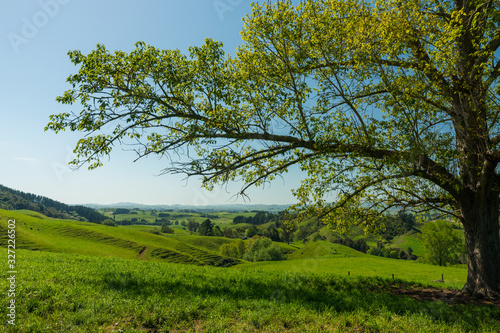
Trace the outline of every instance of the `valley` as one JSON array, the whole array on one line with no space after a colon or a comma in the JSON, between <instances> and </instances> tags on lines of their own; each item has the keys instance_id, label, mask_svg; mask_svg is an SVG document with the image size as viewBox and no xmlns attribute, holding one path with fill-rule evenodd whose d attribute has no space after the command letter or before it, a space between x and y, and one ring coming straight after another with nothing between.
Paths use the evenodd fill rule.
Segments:
<instances>
[{"instance_id":1,"label":"valley","mask_svg":"<svg viewBox=\"0 0 500 333\"><path fill-rule=\"evenodd\" d=\"M16 299L19 325L8 332L47 332L60 331L83 332L182 332L194 331L213 332L233 331L264 332L289 331L294 332L317 331L341 332L349 330L389 332L395 329L418 331L424 326L426 332L463 331L493 331L499 328L500 307L492 305L461 305L456 293L466 280L467 270L463 267L440 267L410 260L392 259L365 254L348 247L322 239L306 241L275 242L282 250L286 260L250 262L239 258L232 258L229 267L223 267L229 258L221 254L222 245L234 243L240 239L192 234L180 224L175 224L175 219L191 219L202 221L206 212L171 212L173 234L157 233L158 225L119 225L120 221L133 216L146 219L149 212L114 217L118 226L50 218L36 212L0 210L1 254L6 257L7 221L16 219L16 255L19 289ZM219 228L238 228L232 222L236 215L253 216L255 212L218 212L211 214ZM400 294L406 291L411 294L417 291L441 291L442 300L424 301ZM418 249L418 237L410 235L394 239L396 243L406 242ZM7 315L5 306L0 312L3 316ZM368 243L377 240L371 235ZM435 282L443 276L445 282Z\"/></svg>"}]
</instances>

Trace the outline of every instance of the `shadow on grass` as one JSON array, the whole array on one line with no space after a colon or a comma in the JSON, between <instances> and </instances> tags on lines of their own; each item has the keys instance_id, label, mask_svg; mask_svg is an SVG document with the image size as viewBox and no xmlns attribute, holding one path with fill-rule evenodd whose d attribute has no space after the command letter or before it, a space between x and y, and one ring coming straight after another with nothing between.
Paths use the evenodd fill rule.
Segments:
<instances>
[{"instance_id":1,"label":"shadow on grass","mask_svg":"<svg viewBox=\"0 0 500 333\"><path fill-rule=\"evenodd\" d=\"M216 297L235 301L248 300L257 300L272 303L295 304L315 312L340 312L364 311L373 315L388 312L399 315L415 314L424 316L432 320L452 324L458 324L465 328L474 329L480 326L486 320L500 320L500 308L492 306L480 306L456 304L449 304L441 300L435 301L420 301L410 297L390 294L391 288L407 288L408 282L378 278L347 278L323 275L285 274L274 275L270 273L256 272L238 275L239 272L221 269L206 268L206 272L192 272L188 274L172 274L156 280L128 272L106 272L103 277L102 289L112 289L129 294L133 297L169 296L173 293L184 296L209 298ZM413 284L411 288L420 288L418 284Z\"/></svg>"}]
</instances>

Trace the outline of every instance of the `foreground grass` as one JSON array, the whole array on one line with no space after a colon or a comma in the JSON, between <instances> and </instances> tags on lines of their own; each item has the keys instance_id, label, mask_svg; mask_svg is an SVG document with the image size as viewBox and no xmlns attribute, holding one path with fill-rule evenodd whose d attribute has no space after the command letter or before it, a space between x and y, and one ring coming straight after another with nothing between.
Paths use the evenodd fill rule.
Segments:
<instances>
[{"instance_id":1,"label":"foreground grass","mask_svg":"<svg viewBox=\"0 0 500 333\"><path fill-rule=\"evenodd\" d=\"M288 273L255 269L232 269L108 258L69 254L18 250L16 260L17 268L16 327L3 325L8 332L240 332L325 332L460 332L471 331L494 332L500 330L500 309L491 307L479 306L450 305L443 302L422 302L406 297L392 295L386 292L390 280L379 278L344 278L327 274ZM7 294L2 292L0 314L3 322L7 316ZM6 251L2 249L0 255L6 259ZM2 279L2 289L5 290L6 280Z\"/></svg>"}]
</instances>

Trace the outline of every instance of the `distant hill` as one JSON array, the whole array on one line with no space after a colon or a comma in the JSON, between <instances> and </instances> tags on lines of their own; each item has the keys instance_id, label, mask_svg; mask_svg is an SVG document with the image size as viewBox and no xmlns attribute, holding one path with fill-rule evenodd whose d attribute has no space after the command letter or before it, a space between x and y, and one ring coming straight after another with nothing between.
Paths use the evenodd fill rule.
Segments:
<instances>
[{"instance_id":1,"label":"distant hill","mask_svg":"<svg viewBox=\"0 0 500 333\"><path fill-rule=\"evenodd\" d=\"M194 206L196 205L181 205L177 204L173 205L147 205L135 203L123 202L120 203L104 205L100 204L86 204L84 205L95 209L114 208L123 208L132 209L136 208L145 210L149 210L153 209L158 210L173 210L177 211L186 210L194 210L200 212L217 212L221 211L230 212L255 211L280 212L287 209L290 205L258 204L236 204L214 205Z\"/></svg>"},{"instance_id":2,"label":"distant hill","mask_svg":"<svg viewBox=\"0 0 500 333\"><path fill-rule=\"evenodd\" d=\"M29 210L41 213L49 217L69 219L93 222L101 222L107 218L95 210L89 207L78 205L68 205L51 199L46 197L30 193L27 193L13 189L0 185L0 209L11 210Z\"/></svg>"}]
</instances>

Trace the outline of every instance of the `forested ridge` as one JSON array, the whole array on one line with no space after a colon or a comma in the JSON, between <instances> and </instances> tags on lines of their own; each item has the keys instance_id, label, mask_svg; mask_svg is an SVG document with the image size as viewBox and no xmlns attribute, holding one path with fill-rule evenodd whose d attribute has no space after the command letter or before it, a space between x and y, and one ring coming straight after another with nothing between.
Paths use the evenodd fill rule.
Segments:
<instances>
[{"instance_id":1,"label":"forested ridge","mask_svg":"<svg viewBox=\"0 0 500 333\"><path fill-rule=\"evenodd\" d=\"M103 215L91 208L79 205L68 205L43 196L30 193L27 193L0 185L0 209L13 210L18 210L25 209L41 213L49 217L71 219L94 222L100 222L106 219Z\"/></svg>"}]
</instances>

